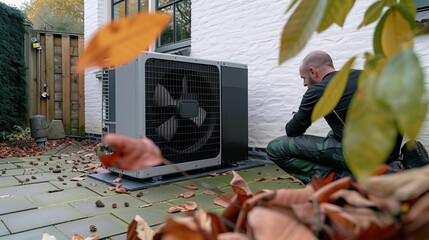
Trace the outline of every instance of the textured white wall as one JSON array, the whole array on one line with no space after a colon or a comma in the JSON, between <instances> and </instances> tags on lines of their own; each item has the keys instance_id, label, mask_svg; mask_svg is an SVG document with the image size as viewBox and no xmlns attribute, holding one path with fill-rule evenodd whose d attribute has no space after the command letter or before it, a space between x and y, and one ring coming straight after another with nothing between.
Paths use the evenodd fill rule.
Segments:
<instances>
[{"instance_id":1,"label":"textured white wall","mask_svg":"<svg viewBox=\"0 0 429 240\"><path fill-rule=\"evenodd\" d=\"M101 118L102 120L101 111L101 80L97 79L95 73L100 69L94 69L85 71L85 132L90 133L101 134ZM105 21L104 0L84 0L84 10L85 16L84 23L85 45L89 42L95 32L103 25Z\"/></svg>"},{"instance_id":2,"label":"textured white wall","mask_svg":"<svg viewBox=\"0 0 429 240\"><path fill-rule=\"evenodd\" d=\"M253 1L239 0L232 1L226 0L217 1L205 0L194 0L192 4L192 57L236 62L248 64L249 72L249 146L264 147L271 139L285 134L284 125L292 118L292 112L297 110L302 96L306 89L303 84L298 72L299 65L302 59L308 52L318 49L328 52L332 57L336 68L340 69L352 56L359 56L353 68L362 69L364 63L363 52L372 52L372 39L375 23L357 31L357 26L362 22L366 8L375 1L356 1L355 5L347 18L343 28L332 26L321 34L314 34L304 49L298 55L279 66L278 59L282 29L291 13L284 14L292 0ZM426 70L426 82L429 90L429 54L427 50L428 36L417 38L415 49L419 52L422 63ZM323 118L312 125L306 133L324 136L330 130ZM429 121L419 138L429 150Z\"/></svg>"},{"instance_id":3,"label":"textured white wall","mask_svg":"<svg viewBox=\"0 0 429 240\"><path fill-rule=\"evenodd\" d=\"M326 51L332 56L336 68L340 69L352 56L359 56L354 67L358 69L362 68L364 63L363 52L372 52L372 39L375 23L357 31L357 27L362 21L365 11L375 0L357 0L346 21L343 28L332 26L321 34L314 34L306 46L300 54L279 66L278 59L280 44L280 38L283 27L291 13L284 14L292 0L251 1L241 0L220 0L216 1L208 0L192 0L192 40L191 57L235 62L247 64L249 69L249 147L265 147L270 140L284 134L284 125L292 118L292 112L297 110L302 96L306 90L298 73L298 68L302 59L308 52L318 49ZM86 132L101 133L101 82L95 78L93 72L87 71L85 77ZM87 42L90 36L103 22L103 0L85 0L85 38ZM419 55L422 65L425 69L427 90L429 87L429 52L427 48L429 35L416 38L415 49ZM322 118L312 125L306 133L324 136L329 131L329 127ZM429 150L429 115L419 138Z\"/></svg>"}]
</instances>

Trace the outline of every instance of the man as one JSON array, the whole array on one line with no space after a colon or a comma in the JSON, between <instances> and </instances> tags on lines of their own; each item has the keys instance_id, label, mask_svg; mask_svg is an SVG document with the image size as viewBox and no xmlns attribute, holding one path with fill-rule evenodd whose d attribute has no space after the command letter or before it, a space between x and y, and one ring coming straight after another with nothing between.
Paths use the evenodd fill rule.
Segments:
<instances>
[{"instance_id":1,"label":"man","mask_svg":"<svg viewBox=\"0 0 429 240\"><path fill-rule=\"evenodd\" d=\"M304 58L300 66L299 71L300 75L304 82L304 86L308 88L302 99L299 109L285 127L287 135L275 139L270 142L267 147L267 154L270 159L285 171L301 180L305 183L309 183L314 175L325 177L331 172L335 173L335 179L351 175L344 158L342 151L341 143L347 111L351 100L357 88L357 83L361 71L357 70L352 70L349 75L347 84L344 93L337 105L332 112L328 114L325 118L331 129L330 133L325 137L313 136L304 134L311 124L311 115L314 107L323 94L325 89L336 73L331 57L326 53L322 51L313 51ZM399 154L399 149L402 138L401 138L395 149L393 158L397 158Z\"/></svg>"}]
</instances>

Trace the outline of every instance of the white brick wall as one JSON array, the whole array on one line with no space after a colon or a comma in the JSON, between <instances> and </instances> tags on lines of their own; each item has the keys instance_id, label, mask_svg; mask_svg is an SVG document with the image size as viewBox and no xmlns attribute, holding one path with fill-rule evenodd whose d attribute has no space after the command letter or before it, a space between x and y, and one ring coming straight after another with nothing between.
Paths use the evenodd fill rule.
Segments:
<instances>
[{"instance_id":1,"label":"white brick wall","mask_svg":"<svg viewBox=\"0 0 429 240\"><path fill-rule=\"evenodd\" d=\"M320 34L314 34L305 48L299 55L278 66L278 58L280 43L280 37L285 23L291 13L284 14L291 1L287 0L259 1L250 1L242 0L228 1L197 0L192 2L192 57L230 61L248 64L249 68L249 146L264 147L271 139L285 134L284 125L292 118L292 112L297 110L302 96L306 89L299 75L298 70L301 60L308 52L318 49L326 51L332 56L336 68L340 69L352 56L358 55L358 60L354 67L362 69L364 63L363 52L372 52L372 39L375 23L357 31L357 27L361 22L367 7L375 1L356 1L355 5L347 18L343 29L337 26L332 26L326 31ZM419 53L422 64L426 70L426 83L429 90L429 54L427 47L429 36L417 38L415 48ZM307 133L324 136L330 128L323 119L311 126ZM429 148L429 123L428 121L419 139Z\"/></svg>"},{"instance_id":2,"label":"white brick wall","mask_svg":"<svg viewBox=\"0 0 429 240\"><path fill-rule=\"evenodd\" d=\"M297 110L302 96L306 89L303 85L298 73L298 67L303 57L309 52L316 49L324 50L332 56L336 68L340 69L345 62L353 56L358 56L355 68L362 68L364 63L363 52L372 52L372 38L375 24L357 30L367 7L376 0L365 1L361 0L356 2L347 19L343 29L337 26L332 26L326 31L320 34L314 34L305 48L299 55L279 66L278 59L281 32L286 21L291 13L284 14L291 0L252 1L240 0L220 0L216 1L208 0L192 0L192 48L191 57L235 62L247 64L249 68L249 146L256 147L265 147L270 140L284 134L284 125L292 118L292 112ZM101 103L100 99L101 89L99 81L94 79L90 72L87 72L85 89L86 93L86 132L99 132L101 128ZM416 39L415 48L426 71L426 85L429 90L429 54L427 47L429 36L427 35ZM91 21L95 21L101 17L100 4L97 12L93 14L95 5L93 0L85 0L85 16L89 16L85 21L85 34L92 33L96 26L87 26ZM306 133L324 136L330 128L323 119L316 122ZM419 139L429 150L429 115Z\"/></svg>"},{"instance_id":3,"label":"white brick wall","mask_svg":"<svg viewBox=\"0 0 429 240\"><path fill-rule=\"evenodd\" d=\"M91 70L85 71L85 132L90 133L101 134L101 81L95 77L95 72L100 71L98 69ZM87 44L95 32L105 23L104 0L95 1L97 0L84 0L84 7L85 15L84 24L85 44Z\"/></svg>"}]
</instances>

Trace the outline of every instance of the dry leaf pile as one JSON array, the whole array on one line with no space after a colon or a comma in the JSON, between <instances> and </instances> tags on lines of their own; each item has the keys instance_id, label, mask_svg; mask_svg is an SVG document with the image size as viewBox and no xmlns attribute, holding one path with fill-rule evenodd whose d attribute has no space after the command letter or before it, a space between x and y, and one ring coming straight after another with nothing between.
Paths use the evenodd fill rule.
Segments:
<instances>
[{"instance_id":1,"label":"dry leaf pile","mask_svg":"<svg viewBox=\"0 0 429 240\"><path fill-rule=\"evenodd\" d=\"M149 227L144 225L144 220L139 222L141 230L136 228L138 222L133 222L130 226L127 239L153 239L190 239L287 239L291 240L314 239L426 239L429 234L429 200L429 166L419 169L406 171L399 173L372 177L365 188L347 178L327 183L325 179L315 178L312 183L301 189L283 189L275 191L265 190L253 194L245 181L235 171L231 185L235 194L226 194L218 198L228 203L224 212L219 216L213 213L208 213L201 209L195 212L194 216L183 218L171 217L153 233L149 231ZM137 237L137 233L130 236L130 232L141 232L146 230L144 237Z\"/></svg>"}]
</instances>

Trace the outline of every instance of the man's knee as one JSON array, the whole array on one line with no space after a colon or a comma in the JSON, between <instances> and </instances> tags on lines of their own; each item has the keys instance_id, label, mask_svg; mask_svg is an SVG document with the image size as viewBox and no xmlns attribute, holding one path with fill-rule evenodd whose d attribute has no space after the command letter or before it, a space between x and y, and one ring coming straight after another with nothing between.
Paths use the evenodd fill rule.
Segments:
<instances>
[{"instance_id":1,"label":"man's knee","mask_svg":"<svg viewBox=\"0 0 429 240\"><path fill-rule=\"evenodd\" d=\"M289 155L284 146L284 141L287 141L287 137L280 137L273 140L268 144L266 149L268 158L273 161L280 160L284 160L284 159L289 157Z\"/></svg>"}]
</instances>

